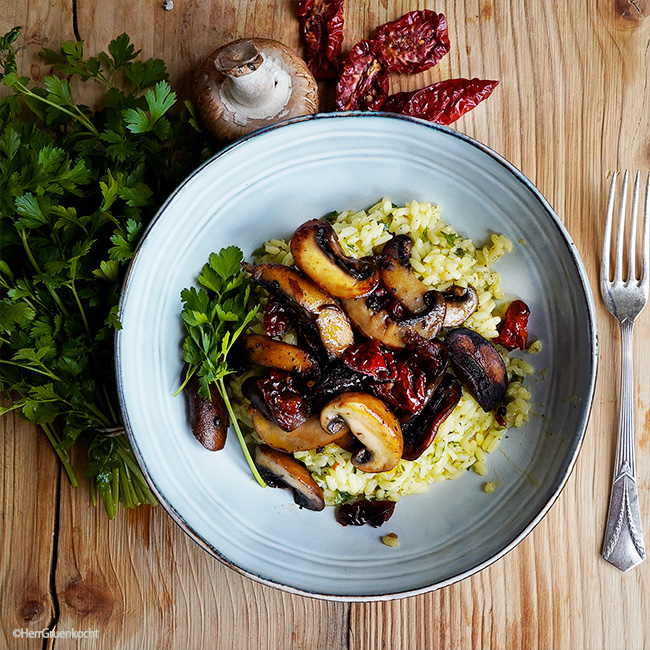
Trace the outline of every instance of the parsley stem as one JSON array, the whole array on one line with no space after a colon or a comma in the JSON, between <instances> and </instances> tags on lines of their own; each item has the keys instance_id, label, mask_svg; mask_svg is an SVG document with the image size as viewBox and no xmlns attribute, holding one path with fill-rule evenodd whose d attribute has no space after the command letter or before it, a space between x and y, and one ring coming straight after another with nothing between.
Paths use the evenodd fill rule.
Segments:
<instances>
[{"instance_id":1,"label":"parsley stem","mask_svg":"<svg viewBox=\"0 0 650 650\"><path fill-rule=\"evenodd\" d=\"M266 483L259 473L259 472L251 456L247 445L244 439L237 419L232 408L229 397L227 393L223 376L217 380L217 387L223 399L230 417L231 422L235 430L245 457L254 477L261 487L267 487Z\"/></svg>"},{"instance_id":2,"label":"parsley stem","mask_svg":"<svg viewBox=\"0 0 650 650\"><path fill-rule=\"evenodd\" d=\"M68 285L72 292L86 330L89 335L91 335L91 332L87 318L79 297L75 285L73 281Z\"/></svg>"},{"instance_id":3,"label":"parsley stem","mask_svg":"<svg viewBox=\"0 0 650 650\"><path fill-rule=\"evenodd\" d=\"M27 235L25 230L20 230L19 232L25 251L30 262L39 275L43 275L41 270L35 259L27 241ZM50 294L65 316L69 317L69 314L58 295L50 285L46 285Z\"/></svg>"},{"instance_id":4,"label":"parsley stem","mask_svg":"<svg viewBox=\"0 0 650 650\"><path fill-rule=\"evenodd\" d=\"M75 109L74 113L68 110L62 106L51 101L31 91L27 87L20 83L16 83L11 87L15 90L35 100L45 103L61 112L65 113L73 119L83 124L94 136L99 137L100 133L96 128L77 106L73 105Z\"/></svg>"},{"instance_id":5,"label":"parsley stem","mask_svg":"<svg viewBox=\"0 0 650 650\"><path fill-rule=\"evenodd\" d=\"M60 379L48 369L43 366L44 370L39 368L31 365L27 365L13 361L2 359L0 359L0 363L17 366L22 369L28 369L32 371L46 376L56 381L60 381Z\"/></svg>"},{"instance_id":6,"label":"parsley stem","mask_svg":"<svg viewBox=\"0 0 650 650\"><path fill-rule=\"evenodd\" d=\"M79 483L76 473L72 465L68 454L66 450L60 447L60 441L54 430L50 424L45 423L40 425L46 435L63 466L73 487L77 487Z\"/></svg>"}]
</instances>

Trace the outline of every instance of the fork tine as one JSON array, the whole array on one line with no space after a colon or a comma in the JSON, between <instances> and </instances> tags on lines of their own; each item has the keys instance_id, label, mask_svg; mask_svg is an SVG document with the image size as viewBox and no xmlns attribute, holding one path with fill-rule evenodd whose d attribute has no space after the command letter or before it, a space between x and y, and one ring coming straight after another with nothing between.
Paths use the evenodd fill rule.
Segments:
<instances>
[{"instance_id":1,"label":"fork tine","mask_svg":"<svg viewBox=\"0 0 650 650\"><path fill-rule=\"evenodd\" d=\"M603 238L603 245L601 261L601 285L605 285L609 283L610 277L610 264L611 242L612 224L615 200L616 184L618 173L614 170L611 183L608 203L604 237Z\"/></svg>"},{"instance_id":2,"label":"fork tine","mask_svg":"<svg viewBox=\"0 0 650 650\"><path fill-rule=\"evenodd\" d=\"M623 265L623 250L624 236L627 202L627 197L629 170L626 170L624 174L621 196L616 247L614 277L614 282L618 281L622 281Z\"/></svg>"},{"instance_id":3,"label":"fork tine","mask_svg":"<svg viewBox=\"0 0 650 650\"><path fill-rule=\"evenodd\" d=\"M630 241L627 274L627 282L636 282L636 250L637 226L640 182L640 171L637 170L634 187L631 219L630 232Z\"/></svg>"},{"instance_id":4,"label":"fork tine","mask_svg":"<svg viewBox=\"0 0 650 650\"><path fill-rule=\"evenodd\" d=\"M641 285L647 290L650 280L649 274L650 254L650 171L648 175L646 187L642 240L642 252L641 259L642 267L640 281Z\"/></svg>"}]
</instances>

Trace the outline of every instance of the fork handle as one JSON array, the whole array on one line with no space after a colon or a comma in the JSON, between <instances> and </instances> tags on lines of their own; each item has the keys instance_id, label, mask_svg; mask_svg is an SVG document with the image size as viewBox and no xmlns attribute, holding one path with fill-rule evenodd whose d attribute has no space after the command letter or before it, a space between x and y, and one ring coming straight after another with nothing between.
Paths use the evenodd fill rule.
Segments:
<instances>
[{"instance_id":1,"label":"fork handle","mask_svg":"<svg viewBox=\"0 0 650 650\"><path fill-rule=\"evenodd\" d=\"M646 553L644 544L636 480L634 448L634 404L633 355L633 321L625 320L621 323L622 355L620 417L615 467L603 551L603 558L623 571L627 571L645 559Z\"/></svg>"}]
</instances>

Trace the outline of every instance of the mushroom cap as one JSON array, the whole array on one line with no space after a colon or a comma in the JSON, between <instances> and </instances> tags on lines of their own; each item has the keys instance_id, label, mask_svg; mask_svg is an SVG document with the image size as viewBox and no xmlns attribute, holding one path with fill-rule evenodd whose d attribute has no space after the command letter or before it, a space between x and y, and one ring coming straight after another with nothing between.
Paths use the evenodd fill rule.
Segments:
<instances>
[{"instance_id":1,"label":"mushroom cap","mask_svg":"<svg viewBox=\"0 0 650 650\"><path fill-rule=\"evenodd\" d=\"M270 487L285 487L293 491L294 501L302 508L318 511L323 510L325 506L322 490L316 483L305 466L287 453L274 449L264 444L256 448L255 462L260 472Z\"/></svg>"},{"instance_id":2,"label":"mushroom cap","mask_svg":"<svg viewBox=\"0 0 650 650\"><path fill-rule=\"evenodd\" d=\"M315 323L326 352L331 359L340 357L355 341L350 321L336 299L323 291L309 279L296 269L279 264L263 263L250 268L251 276L253 282L262 286L275 295L285 299L297 307Z\"/></svg>"},{"instance_id":3,"label":"mushroom cap","mask_svg":"<svg viewBox=\"0 0 650 650\"><path fill-rule=\"evenodd\" d=\"M363 471L373 473L393 470L401 458L404 445L400 424L395 416L380 399L370 394L359 392L348 392L340 395L328 403L321 411L320 420L322 428L335 434L346 424L354 435L365 447L353 455L351 461L354 466Z\"/></svg>"},{"instance_id":4,"label":"mushroom cap","mask_svg":"<svg viewBox=\"0 0 650 650\"><path fill-rule=\"evenodd\" d=\"M356 298L368 295L375 289L379 282L379 273L374 263L346 256L340 244L338 237L331 224L323 219L312 219L299 226L292 237L290 245L295 264L319 287L337 298Z\"/></svg>"},{"instance_id":5,"label":"mushroom cap","mask_svg":"<svg viewBox=\"0 0 650 650\"><path fill-rule=\"evenodd\" d=\"M446 328L460 326L472 314L477 310L479 302L478 294L475 288L471 285L464 287L456 285L452 285L443 293L446 306L445 318L442 326Z\"/></svg>"},{"instance_id":6,"label":"mushroom cap","mask_svg":"<svg viewBox=\"0 0 650 650\"><path fill-rule=\"evenodd\" d=\"M295 117L316 113L318 109L318 88L317 83L306 63L292 50L278 41L263 38L237 39L221 47L207 57L196 71L194 93L204 129L219 140L234 140L266 126ZM234 116L221 100L219 89L228 76L215 68L215 63L225 48L235 45L251 43L264 57L271 57L291 76L292 84L290 97L284 109L273 117L261 119L249 118L243 124L235 121Z\"/></svg>"},{"instance_id":7,"label":"mushroom cap","mask_svg":"<svg viewBox=\"0 0 650 650\"><path fill-rule=\"evenodd\" d=\"M275 449L290 453L307 450L316 449L337 441L348 433L348 427L342 428L334 435L322 428L319 416L313 416L300 426L290 432L286 432L264 416L259 409L253 407L249 410L256 433L263 442Z\"/></svg>"}]
</instances>

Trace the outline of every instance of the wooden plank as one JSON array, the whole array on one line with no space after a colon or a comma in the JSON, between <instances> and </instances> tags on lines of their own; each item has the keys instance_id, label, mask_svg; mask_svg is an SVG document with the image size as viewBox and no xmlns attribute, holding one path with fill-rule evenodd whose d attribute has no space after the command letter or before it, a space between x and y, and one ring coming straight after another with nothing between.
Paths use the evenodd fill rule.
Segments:
<instances>
[{"instance_id":1,"label":"wooden plank","mask_svg":"<svg viewBox=\"0 0 650 650\"><path fill-rule=\"evenodd\" d=\"M20 419L14 412L0 418L0 614L0 646L18 650L40 646L41 642L22 636L14 637L15 630L34 633L50 625L57 615L57 607L51 592L51 574L56 533L58 490L60 475L58 460L44 435L33 425Z\"/></svg>"},{"instance_id":2,"label":"wooden plank","mask_svg":"<svg viewBox=\"0 0 650 650\"><path fill-rule=\"evenodd\" d=\"M2 513L0 531L0 646L15 649L42 647L42 640L13 636L16 629L34 633L49 626L58 614L57 603L51 592L51 576L55 550L59 481L68 479L61 477L58 459L45 436L37 427L21 419L15 412L0 418L0 500ZM53 46L72 36L72 2L59 2L56 8L37 0L18 0L0 3L0 24L2 33L16 25L23 25L23 31L17 44L19 73L30 76L36 81L42 79L47 69L36 55L42 47ZM9 90L0 85L0 93L4 95Z\"/></svg>"}]
</instances>

